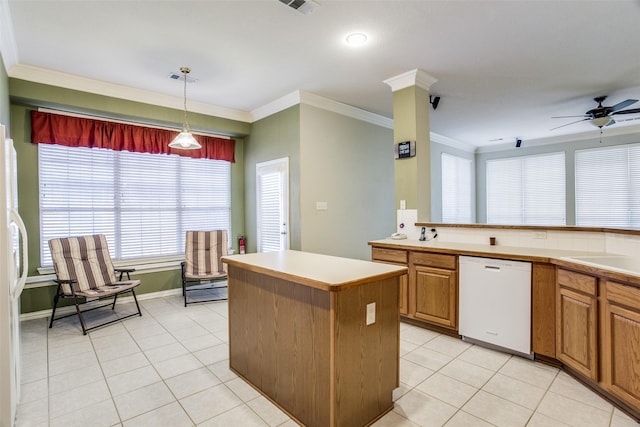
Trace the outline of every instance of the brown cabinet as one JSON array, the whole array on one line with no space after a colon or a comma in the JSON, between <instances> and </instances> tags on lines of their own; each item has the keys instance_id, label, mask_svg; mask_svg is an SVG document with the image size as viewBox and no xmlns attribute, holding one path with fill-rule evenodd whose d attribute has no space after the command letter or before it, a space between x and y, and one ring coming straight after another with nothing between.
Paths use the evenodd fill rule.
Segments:
<instances>
[{"instance_id":1,"label":"brown cabinet","mask_svg":"<svg viewBox=\"0 0 640 427\"><path fill-rule=\"evenodd\" d=\"M579 273L558 268L557 275L557 296L556 307L557 311L556 318L557 323L556 330L556 349L557 359L589 378L598 381L598 327L597 278Z\"/></svg>"},{"instance_id":2,"label":"brown cabinet","mask_svg":"<svg viewBox=\"0 0 640 427\"><path fill-rule=\"evenodd\" d=\"M602 322L603 327L602 342L602 383L603 387L636 408L640 408L640 288L629 286L612 281L603 281L604 285L603 317Z\"/></svg>"},{"instance_id":3,"label":"brown cabinet","mask_svg":"<svg viewBox=\"0 0 640 427\"><path fill-rule=\"evenodd\" d=\"M435 325L450 330L457 330L458 291L457 268L457 256L455 255L372 246L372 261L409 267L408 275L400 276L400 313L403 317L421 321L425 324Z\"/></svg>"},{"instance_id":4,"label":"brown cabinet","mask_svg":"<svg viewBox=\"0 0 640 427\"><path fill-rule=\"evenodd\" d=\"M453 255L416 252L410 252L409 295L409 316L436 325L456 330L457 326L458 286L457 277L457 257Z\"/></svg>"},{"instance_id":5,"label":"brown cabinet","mask_svg":"<svg viewBox=\"0 0 640 427\"><path fill-rule=\"evenodd\" d=\"M408 254L406 250L402 250L372 247L372 261L401 266L407 266L408 258ZM400 275L400 301L399 306L400 314L404 315L408 315L408 274Z\"/></svg>"},{"instance_id":6,"label":"brown cabinet","mask_svg":"<svg viewBox=\"0 0 640 427\"><path fill-rule=\"evenodd\" d=\"M532 266L532 332L531 336L532 340L532 350L538 357L540 355L555 359L556 355L556 270L555 265L544 263L533 263Z\"/></svg>"}]
</instances>

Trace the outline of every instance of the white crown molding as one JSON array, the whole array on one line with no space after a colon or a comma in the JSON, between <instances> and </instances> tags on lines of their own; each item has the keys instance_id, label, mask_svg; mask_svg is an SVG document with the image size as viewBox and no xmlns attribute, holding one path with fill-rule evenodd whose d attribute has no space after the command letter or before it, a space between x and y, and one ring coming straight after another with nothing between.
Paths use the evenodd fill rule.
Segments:
<instances>
[{"instance_id":1,"label":"white crown molding","mask_svg":"<svg viewBox=\"0 0 640 427\"><path fill-rule=\"evenodd\" d=\"M9 5L8 0L0 0L0 54L2 57L6 71L8 72L18 61L17 49L15 41L13 27L9 9Z\"/></svg>"},{"instance_id":2,"label":"white crown molding","mask_svg":"<svg viewBox=\"0 0 640 427\"><path fill-rule=\"evenodd\" d=\"M450 138L443 135L432 132L430 132L430 137L431 141L452 147L467 152L472 153L476 153L477 147L473 145Z\"/></svg>"},{"instance_id":3,"label":"white crown molding","mask_svg":"<svg viewBox=\"0 0 640 427\"><path fill-rule=\"evenodd\" d=\"M537 146L560 144L578 141L593 140L599 138L604 141L610 138L631 135L638 135L640 132L640 125L628 125L611 128L607 128L600 136L600 130L587 131L579 133L563 135L552 137L533 139L522 138L523 141L522 148L539 147ZM478 147L475 153L486 153L502 151L513 149L517 149L514 143L503 143L505 144L494 145L483 147Z\"/></svg>"},{"instance_id":4,"label":"white crown molding","mask_svg":"<svg viewBox=\"0 0 640 427\"><path fill-rule=\"evenodd\" d=\"M303 104L312 106L376 125L391 129L393 128L393 120L389 118L373 113L308 92L298 90L275 100L270 103L251 111L253 122L269 116L298 104Z\"/></svg>"},{"instance_id":5,"label":"white crown molding","mask_svg":"<svg viewBox=\"0 0 640 427\"><path fill-rule=\"evenodd\" d=\"M312 106L339 114L386 128L393 129L393 120L384 116L372 113L365 110L342 103L308 92L300 91L301 103Z\"/></svg>"},{"instance_id":6,"label":"white crown molding","mask_svg":"<svg viewBox=\"0 0 640 427\"><path fill-rule=\"evenodd\" d=\"M175 109L183 109L183 99L150 91L123 86L33 66L19 64L12 66L8 73L9 77L101 95ZM295 105L303 103L377 125L393 129L393 123L392 119L316 95L307 92L295 91L250 112L235 110L195 101L189 101L189 111L218 117L250 123L278 112Z\"/></svg>"},{"instance_id":7,"label":"white crown molding","mask_svg":"<svg viewBox=\"0 0 640 427\"><path fill-rule=\"evenodd\" d=\"M424 71L420 69L415 69L387 79L382 82L390 86L393 92L412 86L418 86L428 91L433 84L438 81L437 79Z\"/></svg>"},{"instance_id":8,"label":"white crown molding","mask_svg":"<svg viewBox=\"0 0 640 427\"><path fill-rule=\"evenodd\" d=\"M300 103L300 91L294 91L275 100L269 103L255 109L250 112L251 116L251 122L254 122L284 110Z\"/></svg>"},{"instance_id":9,"label":"white crown molding","mask_svg":"<svg viewBox=\"0 0 640 427\"><path fill-rule=\"evenodd\" d=\"M183 110L183 99L150 91L123 86L83 77L27 65L17 64L8 70L9 77L25 80L33 82L112 97L164 107ZM189 101L189 111L207 115L245 122L251 122L251 113L244 111L231 109L195 101Z\"/></svg>"}]
</instances>

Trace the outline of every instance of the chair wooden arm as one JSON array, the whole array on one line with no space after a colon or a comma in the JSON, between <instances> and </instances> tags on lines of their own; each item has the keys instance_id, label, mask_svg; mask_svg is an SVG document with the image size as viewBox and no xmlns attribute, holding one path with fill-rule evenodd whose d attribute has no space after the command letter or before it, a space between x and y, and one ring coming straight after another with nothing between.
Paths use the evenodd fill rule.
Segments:
<instances>
[{"instance_id":1,"label":"chair wooden arm","mask_svg":"<svg viewBox=\"0 0 640 427\"><path fill-rule=\"evenodd\" d=\"M123 274L127 273L126 274L127 276L127 280L131 280L130 278L130 274L131 272L135 272L136 269L134 268L114 268L114 270L116 273L120 273L118 281L122 281Z\"/></svg>"}]
</instances>

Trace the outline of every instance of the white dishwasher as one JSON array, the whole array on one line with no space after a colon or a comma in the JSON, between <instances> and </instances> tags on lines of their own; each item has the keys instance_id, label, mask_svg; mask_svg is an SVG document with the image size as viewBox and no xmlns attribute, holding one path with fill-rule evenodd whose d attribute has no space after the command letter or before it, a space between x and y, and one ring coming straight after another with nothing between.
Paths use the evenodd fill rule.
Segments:
<instances>
[{"instance_id":1,"label":"white dishwasher","mask_svg":"<svg viewBox=\"0 0 640 427\"><path fill-rule=\"evenodd\" d=\"M531 263L518 261L464 256L459 256L459 332L465 341L484 343L526 356L531 358Z\"/></svg>"}]
</instances>

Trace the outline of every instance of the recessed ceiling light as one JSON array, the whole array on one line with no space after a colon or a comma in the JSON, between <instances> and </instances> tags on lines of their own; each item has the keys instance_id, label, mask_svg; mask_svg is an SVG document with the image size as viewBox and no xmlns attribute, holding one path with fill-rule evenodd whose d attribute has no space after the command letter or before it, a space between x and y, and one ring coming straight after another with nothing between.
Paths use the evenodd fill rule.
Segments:
<instances>
[{"instance_id":1,"label":"recessed ceiling light","mask_svg":"<svg viewBox=\"0 0 640 427\"><path fill-rule=\"evenodd\" d=\"M354 47L358 47L364 45L367 41L367 35L361 32L355 32L347 35L345 39L347 45Z\"/></svg>"}]
</instances>

